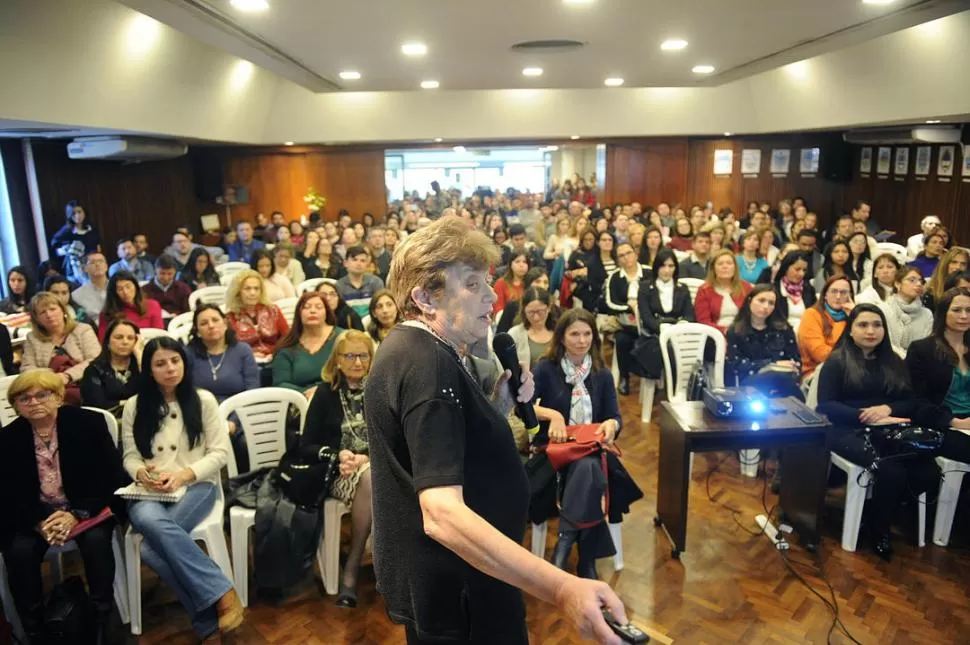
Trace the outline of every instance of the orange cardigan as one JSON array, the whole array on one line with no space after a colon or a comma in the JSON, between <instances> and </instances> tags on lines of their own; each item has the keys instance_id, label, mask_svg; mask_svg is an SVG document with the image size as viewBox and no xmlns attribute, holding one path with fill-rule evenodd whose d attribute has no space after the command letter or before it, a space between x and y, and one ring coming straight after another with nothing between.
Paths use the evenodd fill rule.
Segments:
<instances>
[{"instance_id":1,"label":"orange cardigan","mask_svg":"<svg viewBox=\"0 0 970 645\"><path fill-rule=\"evenodd\" d=\"M846 327L846 321L837 322L832 320L828 313L820 313L818 309L813 307L806 310L801 320L798 331L798 339L802 363L802 379L811 375L819 365L826 360ZM831 326L831 332L827 337L823 331L823 315Z\"/></svg>"}]
</instances>

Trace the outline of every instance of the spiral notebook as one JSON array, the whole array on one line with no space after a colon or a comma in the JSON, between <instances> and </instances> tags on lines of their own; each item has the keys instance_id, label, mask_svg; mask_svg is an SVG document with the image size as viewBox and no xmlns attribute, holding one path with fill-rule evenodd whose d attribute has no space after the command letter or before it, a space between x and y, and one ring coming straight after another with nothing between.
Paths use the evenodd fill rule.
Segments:
<instances>
[{"instance_id":1,"label":"spiral notebook","mask_svg":"<svg viewBox=\"0 0 970 645\"><path fill-rule=\"evenodd\" d=\"M113 493L125 499L170 502L175 502L180 501L185 494L187 487L182 487L173 492L162 492L150 490L137 483L133 483L118 489Z\"/></svg>"}]
</instances>

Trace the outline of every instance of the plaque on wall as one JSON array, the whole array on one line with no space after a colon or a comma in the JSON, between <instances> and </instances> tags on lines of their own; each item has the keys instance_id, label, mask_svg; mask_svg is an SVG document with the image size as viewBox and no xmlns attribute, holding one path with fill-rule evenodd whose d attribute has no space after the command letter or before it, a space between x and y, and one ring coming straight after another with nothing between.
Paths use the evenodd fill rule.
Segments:
<instances>
[{"instance_id":1,"label":"plaque on wall","mask_svg":"<svg viewBox=\"0 0 970 645\"><path fill-rule=\"evenodd\" d=\"M894 169L895 179L898 181L904 181L905 177L908 173L909 159L909 147L898 147L896 150Z\"/></svg>"},{"instance_id":2,"label":"plaque on wall","mask_svg":"<svg viewBox=\"0 0 970 645\"><path fill-rule=\"evenodd\" d=\"M937 176L942 181L949 181L949 178L953 175L955 159L955 146L951 145L941 146L939 150L939 154L937 170Z\"/></svg>"},{"instance_id":3,"label":"plaque on wall","mask_svg":"<svg viewBox=\"0 0 970 645\"><path fill-rule=\"evenodd\" d=\"M799 170L802 177L813 177L818 173L820 158L820 148L814 148L800 149L800 157Z\"/></svg>"},{"instance_id":4,"label":"plaque on wall","mask_svg":"<svg viewBox=\"0 0 970 645\"><path fill-rule=\"evenodd\" d=\"M733 150L729 149L716 149L714 155L714 174L717 176L729 176L732 174L733 166Z\"/></svg>"},{"instance_id":5,"label":"plaque on wall","mask_svg":"<svg viewBox=\"0 0 970 645\"><path fill-rule=\"evenodd\" d=\"M930 172L931 164L932 146L919 146L917 149L914 171L917 181L925 181Z\"/></svg>"},{"instance_id":6,"label":"plaque on wall","mask_svg":"<svg viewBox=\"0 0 970 645\"><path fill-rule=\"evenodd\" d=\"M757 178L760 172L761 162L761 149L746 149L742 151L741 166L741 173L746 178Z\"/></svg>"},{"instance_id":7,"label":"plaque on wall","mask_svg":"<svg viewBox=\"0 0 970 645\"><path fill-rule=\"evenodd\" d=\"M773 177L783 178L788 174L790 166L791 149L774 149L771 154L770 171Z\"/></svg>"},{"instance_id":8,"label":"plaque on wall","mask_svg":"<svg viewBox=\"0 0 970 645\"><path fill-rule=\"evenodd\" d=\"M885 176L889 174L891 166L891 160L892 150L888 147L879 147L877 155L877 175Z\"/></svg>"},{"instance_id":9,"label":"plaque on wall","mask_svg":"<svg viewBox=\"0 0 970 645\"><path fill-rule=\"evenodd\" d=\"M970 154L967 153L967 148L962 148L963 155L962 166L961 170L961 174L963 178L963 182L970 182Z\"/></svg>"},{"instance_id":10,"label":"plaque on wall","mask_svg":"<svg viewBox=\"0 0 970 645\"><path fill-rule=\"evenodd\" d=\"M864 177L868 177L872 170L872 154L873 150L872 147L861 147L860 164L860 172Z\"/></svg>"}]
</instances>

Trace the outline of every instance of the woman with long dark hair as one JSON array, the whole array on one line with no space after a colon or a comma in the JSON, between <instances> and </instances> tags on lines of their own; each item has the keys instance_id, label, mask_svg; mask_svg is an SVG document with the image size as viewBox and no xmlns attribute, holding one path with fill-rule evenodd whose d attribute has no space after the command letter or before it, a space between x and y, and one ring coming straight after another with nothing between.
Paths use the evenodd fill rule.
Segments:
<instances>
[{"instance_id":1,"label":"woman with long dark hair","mask_svg":"<svg viewBox=\"0 0 970 645\"><path fill-rule=\"evenodd\" d=\"M322 294L318 292L308 291L301 296L295 308L293 324L286 335L275 345L273 365L273 385L303 392L309 401L321 381L323 368L329 358L335 340L344 329L337 326L334 315Z\"/></svg>"},{"instance_id":2,"label":"woman with long dark hair","mask_svg":"<svg viewBox=\"0 0 970 645\"><path fill-rule=\"evenodd\" d=\"M80 391L83 404L120 414L120 407L138 392L142 349L140 345L140 330L136 323L124 318L117 318L111 321L104 333L103 349L100 355L86 368L80 384Z\"/></svg>"},{"instance_id":3,"label":"woman with long dark hair","mask_svg":"<svg viewBox=\"0 0 970 645\"><path fill-rule=\"evenodd\" d=\"M87 280L83 269L84 259L88 253L101 250L102 241L99 233L89 222L85 209L76 199L66 203L65 210L66 222L52 237L51 246L56 256L63 258L64 275L75 284L83 284Z\"/></svg>"},{"instance_id":4,"label":"woman with long dark hair","mask_svg":"<svg viewBox=\"0 0 970 645\"><path fill-rule=\"evenodd\" d=\"M647 269L652 270L653 265L660 250L663 246L663 236L661 230L655 227L650 227L645 230L643 243L638 252L638 262Z\"/></svg>"},{"instance_id":5,"label":"woman with long dark hair","mask_svg":"<svg viewBox=\"0 0 970 645\"><path fill-rule=\"evenodd\" d=\"M195 543L190 533L211 511L217 499L221 469L226 465L231 448L229 437L212 393L194 388L191 372L187 371L185 350L179 342L167 337L158 337L145 346L139 393L125 404L122 422L124 468L133 479L148 490L169 493L183 491L180 500L173 503L145 500L129 501L129 515L132 527L145 538L140 557L176 592L180 602L190 613L195 631L203 640L218 631L225 633L238 629L243 620L243 608L231 583L216 564Z\"/></svg>"},{"instance_id":6,"label":"woman with long dark hair","mask_svg":"<svg viewBox=\"0 0 970 645\"><path fill-rule=\"evenodd\" d=\"M655 259L654 269L649 279L640 282L637 298L639 316L642 329L649 334L659 335L661 324L674 324L681 321L694 322L694 311L688 287L678 284L679 266L675 253L670 248L663 248L658 253Z\"/></svg>"},{"instance_id":7,"label":"woman with long dark hair","mask_svg":"<svg viewBox=\"0 0 970 645\"><path fill-rule=\"evenodd\" d=\"M894 254L890 253L885 253L880 255L875 259L870 283L857 295L855 300L857 304L869 303L876 304L883 302L893 294L895 287L895 281L896 273L902 266Z\"/></svg>"},{"instance_id":8,"label":"woman with long dark hair","mask_svg":"<svg viewBox=\"0 0 970 645\"><path fill-rule=\"evenodd\" d=\"M727 332L726 376L728 383L753 387L766 396L775 397L795 396L802 399L800 387L801 360L794 332L776 305L778 297L773 285L761 284L756 286L747 295L734 322Z\"/></svg>"},{"instance_id":9,"label":"woman with long dark hair","mask_svg":"<svg viewBox=\"0 0 970 645\"><path fill-rule=\"evenodd\" d=\"M34 290L32 277L23 266L15 266L7 272L6 289L7 297L0 301L0 313L5 314L25 313L27 309Z\"/></svg>"},{"instance_id":10,"label":"woman with long dark hair","mask_svg":"<svg viewBox=\"0 0 970 645\"><path fill-rule=\"evenodd\" d=\"M807 273L809 266L809 258L804 254L797 251L791 251L782 258L773 282L777 298L776 308L782 319L786 320L791 328L796 334L805 311L815 305L817 299L816 292L807 277Z\"/></svg>"},{"instance_id":11,"label":"woman with long dark hair","mask_svg":"<svg viewBox=\"0 0 970 645\"><path fill-rule=\"evenodd\" d=\"M880 559L891 560L890 526L895 510L907 495L917 496L939 482L939 473L932 456L897 459L881 459L869 439L858 430L865 427L909 422L940 429L948 427L951 416L946 408L929 404L919 398L913 388L904 361L894 351L888 337L885 316L880 308L870 303L854 307L846 322L846 330L827 359L818 377L818 411L826 414L836 429L832 451L850 461L868 469L873 478L868 520L873 549Z\"/></svg>"},{"instance_id":12,"label":"woman with long dark hair","mask_svg":"<svg viewBox=\"0 0 970 645\"><path fill-rule=\"evenodd\" d=\"M583 307L588 310L592 310L602 284L594 286L590 281L589 273L595 257L598 252L597 245L597 233L589 229L582 232L577 248L570 256L567 266L566 274L572 280L573 288L573 298L579 300Z\"/></svg>"},{"instance_id":13,"label":"woman with long dark hair","mask_svg":"<svg viewBox=\"0 0 970 645\"><path fill-rule=\"evenodd\" d=\"M209 286L221 286L219 275L215 271L213 260L205 247L199 246L192 250L184 267L179 274L178 279L187 284L194 290Z\"/></svg>"},{"instance_id":14,"label":"woman with long dark hair","mask_svg":"<svg viewBox=\"0 0 970 645\"><path fill-rule=\"evenodd\" d=\"M104 340L105 332L111 321L122 318L132 321L141 329L149 328L164 329L165 325L161 313L161 307L157 301L144 297L137 279L134 275L127 271L119 271L109 279L105 305L99 317L99 340Z\"/></svg>"},{"instance_id":15,"label":"woman with long dark hair","mask_svg":"<svg viewBox=\"0 0 970 645\"><path fill-rule=\"evenodd\" d=\"M263 278L267 296L271 302L296 296L294 286L286 276L277 271L273 253L265 249L257 249L253 253L250 265L253 270L260 274Z\"/></svg>"},{"instance_id":16,"label":"woman with long dark hair","mask_svg":"<svg viewBox=\"0 0 970 645\"><path fill-rule=\"evenodd\" d=\"M369 313L370 319L367 332L378 345L396 324L403 322L403 317L391 292L385 288L374 294L369 305Z\"/></svg>"},{"instance_id":17,"label":"woman with long dark hair","mask_svg":"<svg viewBox=\"0 0 970 645\"><path fill-rule=\"evenodd\" d=\"M868 237L865 232L855 232L846 240L850 251L850 264L852 268L852 273L858 278L857 293L870 283L872 279L873 263L868 242Z\"/></svg>"},{"instance_id":18,"label":"woman with long dark hair","mask_svg":"<svg viewBox=\"0 0 970 645\"><path fill-rule=\"evenodd\" d=\"M853 307L853 292L851 282L843 276L833 276L827 280L823 286L816 304L804 313L798 332L798 343L801 351L802 373L803 378L811 375L818 366L826 360L844 331L847 318Z\"/></svg>"},{"instance_id":19,"label":"woman with long dark hair","mask_svg":"<svg viewBox=\"0 0 970 645\"><path fill-rule=\"evenodd\" d=\"M826 247L823 253L823 264L816 274L813 285L816 291L820 292L826 281L835 276L841 276L850 281L854 293L859 292L859 279L854 270L851 263L851 252L847 242L843 240L835 240Z\"/></svg>"}]
</instances>

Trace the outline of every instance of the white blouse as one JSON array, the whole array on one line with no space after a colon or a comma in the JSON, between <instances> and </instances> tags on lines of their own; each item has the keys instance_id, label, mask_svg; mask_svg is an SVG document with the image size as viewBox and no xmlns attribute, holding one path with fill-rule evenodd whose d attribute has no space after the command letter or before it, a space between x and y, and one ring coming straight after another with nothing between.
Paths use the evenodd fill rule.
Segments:
<instances>
[{"instance_id":1,"label":"white blouse","mask_svg":"<svg viewBox=\"0 0 970 645\"><path fill-rule=\"evenodd\" d=\"M739 311L739 310L733 299L729 290L723 290L717 287L715 291L722 296L722 302L719 317L717 324L718 328L727 329L732 325Z\"/></svg>"}]
</instances>

